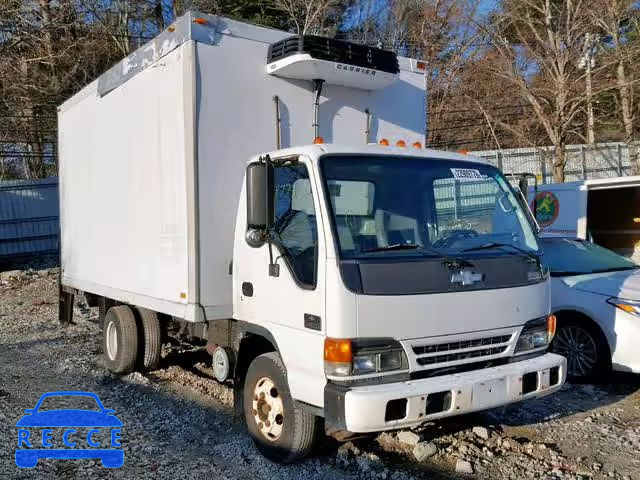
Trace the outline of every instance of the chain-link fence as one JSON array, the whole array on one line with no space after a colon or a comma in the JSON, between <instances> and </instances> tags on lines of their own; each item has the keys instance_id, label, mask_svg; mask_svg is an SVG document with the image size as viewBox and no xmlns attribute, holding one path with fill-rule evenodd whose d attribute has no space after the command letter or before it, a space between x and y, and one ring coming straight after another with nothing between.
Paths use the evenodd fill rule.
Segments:
<instances>
[{"instance_id":1,"label":"chain-link fence","mask_svg":"<svg viewBox=\"0 0 640 480\"><path fill-rule=\"evenodd\" d=\"M624 143L598 143L591 150L588 145L567 145L567 163L565 169L565 182L591 179L617 177L631 174L631 167L629 159L629 147ZM512 173L532 173L536 175L540 183L553 183L552 166L554 152L552 147L533 147L529 148L520 148L470 152L473 155L487 160L507 174ZM640 143L635 147L640 149Z\"/></svg>"}]
</instances>

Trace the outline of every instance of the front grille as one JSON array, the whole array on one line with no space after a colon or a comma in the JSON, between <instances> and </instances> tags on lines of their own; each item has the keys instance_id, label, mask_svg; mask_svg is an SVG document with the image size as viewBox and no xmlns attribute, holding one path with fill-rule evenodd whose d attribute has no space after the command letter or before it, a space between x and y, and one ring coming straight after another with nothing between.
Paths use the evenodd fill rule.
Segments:
<instances>
[{"instance_id":1,"label":"front grille","mask_svg":"<svg viewBox=\"0 0 640 480\"><path fill-rule=\"evenodd\" d=\"M376 48L324 37L309 35L293 36L270 45L268 52L267 63L271 63L283 58L299 53L308 53L312 58L350 65L363 68L376 70L394 74L399 73L399 64L396 55L392 52Z\"/></svg>"},{"instance_id":2,"label":"front grille","mask_svg":"<svg viewBox=\"0 0 640 480\"><path fill-rule=\"evenodd\" d=\"M508 345L506 346L489 348L478 350L456 353L435 356L421 357L417 359L417 363L422 366L466 360L504 353L508 349Z\"/></svg>"},{"instance_id":3,"label":"front grille","mask_svg":"<svg viewBox=\"0 0 640 480\"><path fill-rule=\"evenodd\" d=\"M412 346L413 350L416 355L421 355L458 350L508 343L511 339L511 335L502 335L498 336L475 339L438 344L418 346Z\"/></svg>"},{"instance_id":4,"label":"front grille","mask_svg":"<svg viewBox=\"0 0 640 480\"><path fill-rule=\"evenodd\" d=\"M500 355L506 353L509 349L512 338L511 334L501 335L442 343L423 345L414 345L411 347L416 357L416 362L419 366L432 368L447 364L456 363L465 363L492 356Z\"/></svg>"}]
</instances>

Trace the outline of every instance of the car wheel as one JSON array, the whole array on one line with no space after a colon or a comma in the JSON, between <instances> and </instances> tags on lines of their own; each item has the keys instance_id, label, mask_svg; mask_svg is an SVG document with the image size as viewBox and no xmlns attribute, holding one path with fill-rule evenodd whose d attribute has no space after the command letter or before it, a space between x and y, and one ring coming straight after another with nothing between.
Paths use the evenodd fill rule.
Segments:
<instances>
[{"instance_id":1,"label":"car wheel","mask_svg":"<svg viewBox=\"0 0 640 480\"><path fill-rule=\"evenodd\" d=\"M249 432L259 451L269 460L280 463L291 463L304 457L311 451L318 428L318 418L312 414L297 407L294 403L289 391L285 369L279 355L273 351L257 357L250 365L244 382L243 403L245 418Z\"/></svg>"},{"instance_id":2,"label":"car wheel","mask_svg":"<svg viewBox=\"0 0 640 480\"><path fill-rule=\"evenodd\" d=\"M138 348L139 336L136 321L132 311L127 305L121 305L110 308L105 317L103 336L103 348L105 363L108 369L115 373L129 373L134 370L136 363Z\"/></svg>"},{"instance_id":3,"label":"car wheel","mask_svg":"<svg viewBox=\"0 0 640 480\"><path fill-rule=\"evenodd\" d=\"M555 336L552 343L552 351L567 358L567 377L570 381L578 383L598 380L607 370L610 364L610 356L608 346L602 334L596 327L584 320L571 320L560 322Z\"/></svg>"},{"instance_id":4,"label":"car wheel","mask_svg":"<svg viewBox=\"0 0 640 480\"><path fill-rule=\"evenodd\" d=\"M139 353L138 364L141 370L152 370L157 368L160 362L162 346L162 335L160 322L157 313L152 311L139 307L136 309L140 319L140 324L143 337L141 344L141 350Z\"/></svg>"}]
</instances>

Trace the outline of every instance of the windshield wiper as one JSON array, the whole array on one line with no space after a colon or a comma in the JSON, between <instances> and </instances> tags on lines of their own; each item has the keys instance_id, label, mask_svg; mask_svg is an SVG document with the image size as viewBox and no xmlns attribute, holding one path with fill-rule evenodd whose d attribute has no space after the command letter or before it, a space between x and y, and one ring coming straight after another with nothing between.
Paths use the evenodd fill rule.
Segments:
<instances>
[{"instance_id":1,"label":"windshield wiper","mask_svg":"<svg viewBox=\"0 0 640 480\"><path fill-rule=\"evenodd\" d=\"M404 244L395 244L362 250L362 253L379 252L388 251L411 250L419 250L422 248L418 244L406 243Z\"/></svg>"},{"instance_id":2,"label":"windshield wiper","mask_svg":"<svg viewBox=\"0 0 640 480\"><path fill-rule=\"evenodd\" d=\"M525 254L529 258L535 258L536 256L533 252L529 251L517 246L511 244L494 242L491 242L486 244L474 247L469 247L461 250L461 253L465 253L469 252L485 250L492 249L503 249L507 247L511 248L518 252ZM516 252L510 252L503 250L507 253L516 254Z\"/></svg>"},{"instance_id":3,"label":"windshield wiper","mask_svg":"<svg viewBox=\"0 0 640 480\"><path fill-rule=\"evenodd\" d=\"M422 255L436 258L438 257L442 258L448 267L465 267L472 266L472 264L466 260L450 256L445 254L439 250L411 243L407 243L403 244L395 244L363 250L362 253L409 250L414 250Z\"/></svg>"}]
</instances>

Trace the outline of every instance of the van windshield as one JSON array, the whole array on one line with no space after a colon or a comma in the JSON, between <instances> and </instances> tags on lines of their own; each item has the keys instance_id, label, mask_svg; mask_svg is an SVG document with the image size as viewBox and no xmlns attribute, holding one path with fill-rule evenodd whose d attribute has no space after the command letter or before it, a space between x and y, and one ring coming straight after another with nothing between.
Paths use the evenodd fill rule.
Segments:
<instances>
[{"instance_id":1,"label":"van windshield","mask_svg":"<svg viewBox=\"0 0 640 480\"><path fill-rule=\"evenodd\" d=\"M414 255L426 256L507 255L537 253L539 248L533 229L514 192L502 174L494 166L468 161L406 157L350 155L327 155L322 158L321 166L341 258L367 258Z\"/></svg>"}]
</instances>

